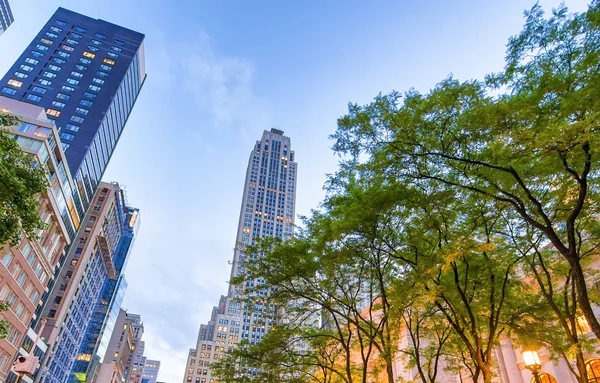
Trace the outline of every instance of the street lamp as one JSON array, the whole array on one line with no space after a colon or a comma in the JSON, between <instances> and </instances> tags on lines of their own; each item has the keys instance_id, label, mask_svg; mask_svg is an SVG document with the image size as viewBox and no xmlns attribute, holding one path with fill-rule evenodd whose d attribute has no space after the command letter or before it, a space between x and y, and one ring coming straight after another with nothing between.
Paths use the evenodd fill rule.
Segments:
<instances>
[{"instance_id":1,"label":"street lamp","mask_svg":"<svg viewBox=\"0 0 600 383\"><path fill-rule=\"evenodd\" d=\"M539 372L542 366L539 357L537 350L533 347L527 346L522 351L522 355L525 365L525 367L531 371L534 377L535 383L542 383L539 376Z\"/></svg>"}]
</instances>

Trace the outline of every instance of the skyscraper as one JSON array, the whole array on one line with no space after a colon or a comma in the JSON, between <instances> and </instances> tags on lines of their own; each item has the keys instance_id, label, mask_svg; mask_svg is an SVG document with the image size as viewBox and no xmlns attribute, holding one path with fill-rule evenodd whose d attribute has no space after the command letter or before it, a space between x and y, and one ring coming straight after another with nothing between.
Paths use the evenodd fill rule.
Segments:
<instances>
[{"instance_id":1,"label":"skyscraper","mask_svg":"<svg viewBox=\"0 0 600 383\"><path fill-rule=\"evenodd\" d=\"M70 169L81 195L81 200L77 205L81 215L88 208L136 100L145 79L144 46L144 35L102 20L94 19L65 9L59 8L34 39L0 82L0 95L44 107L49 118L54 120L59 131Z\"/></svg>"},{"instance_id":2,"label":"skyscraper","mask_svg":"<svg viewBox=\"0 0 600 383\"><path fill-rule=\"evenodd\" d=\"M156 382L160 368L160 361L154 360L146 359L144 365L141 383L156 383Z\"/></svg>"},{"instance_id":3,"label":"skyscraper","mask_svg":"<svg viewBox=\"0 0 600 383\"><path fill-rule=\"evenodd\" d=\"M14 19L8 0L0 0L0 35L11 25L14 20Z\"/></svg>"},{"instance_id":4,"label":"skyscraper","mask_svg":"<svg viewBox=\"0 0 600 383\"><path fill-rule=\"evenodd\" d=\"M243 275L246 256L242 247L254 244L257 238L272 237L287 239L292 236L295 211L295 202L297 167L291 147L291 141L281 130L273 129L263 133L261 140L257 141L250 155L246 176L236 240L242 246L236 246L232 264L231 277ZM210 368L211 363L223 357L223 353L231 350L241 339L246 339L252 344L259 342L270 329L274 315L274 307L249 308L234 300L240 292L230 285L228 295L221 298L218 306L214 308L209 323L201 325L195 349L190 350L186 367L184 383L205 383L214 382ZM251 280L246 282L252 286L260 281Z\"/></svg>"}]
</instances>

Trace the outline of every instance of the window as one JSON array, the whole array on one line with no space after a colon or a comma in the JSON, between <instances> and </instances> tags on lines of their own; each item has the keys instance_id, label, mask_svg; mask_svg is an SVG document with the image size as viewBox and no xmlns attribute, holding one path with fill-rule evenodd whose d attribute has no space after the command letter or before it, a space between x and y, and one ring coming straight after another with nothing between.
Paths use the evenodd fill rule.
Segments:
<instances>
[{"instance_id":1,"label":"window","mask_svg":"<svg viewBox=\"0 0 600 383\"><path fill-rule=\"evenodd\" d=\"M43 42L41 43L48 45L52 45L53 43L53 41L48 39L43 38L39 40L41 41L39 42Z\"/></svg>"},{"instance_id":2,"label":"window","mask_svg":"<svg viewBox=\"0 0 600 383\"><path fill-rule=\"evenodd\" d=\"M101 77L106 77L109 75L106 73L101 71L97 71L96 74L97 75Z\"/></svg>"},{"instance_id":3,"label":"window","mask_svg":"<svg viewBox=\"0 0 600 383\"><path fill-rule=\"evenodd\" d=\"M27 72L31 72L34 68L31 66L22 64L21 66L20 64L20 69Z\"/></svg>"},{"instance_id":4,"label":"window","mask_svg":"<svg viewBox=\"0 0 600 383\"><path fill-rule=\"evenodd\" d=\"M88 69L87 67L83 65L78 64L74 67L78 70L82 71L86 71Z\"/></svg>"},{"instance_id":5,"label":"window","mask_svg":"<svg viewBox=\"0 0 600 383\"><path fill-rule=\"evenodd\" d=\"M79 126L67 123L66 125L66 129L71 131L78 132L80 128Z\"/></svg>"},{"instance_id":6,"label":"window","mask_svg":"<svg viewBox=\"0 0 600 383\"><path fill-rule=\"evenodd\" d=\"M83 52L83 54L84 57L93 58L91 59L95 58L95 54L87 51Z\"/></svg>"},{"instance_id":7,"label":"window","mask_svg":"<svg viewBox=\"0 0 600 383\"><path fill-rule=\"evenodd\" d=\"M103 34L99 33L97 33L96 32L95 37L101 39L106 39L107 36Z\"/></svg>"},{"instance_id":8,"label":"window","mask_svg":"<svg viewBox=\"0 0 600 383\"><path fill-rule=\"evenodd\" d=\"M77 107L75 110L75 112L85 115L87 115L89 112L89 110L83 108Z\"/></svg>"},{"instance_id":9,"label":"window","mask_svg":"<svg viewBox=\"0 0 600 383\"><path fill-rule=\"evenodd\" d=\"M52 31L58 33L62 32L62 29L54 26L51 26L50 29Z\"/></svg>"},{"instance_id":10,"label":"window","mask_svg":"<svg viewBox=\"0 0 600 383\"><path fill-rule=\"evenodd\" d=\"M115 40L115 42L117 45L124 46L125 44L123 41L119 40Z\"/></svg>"},{"instance_id":11,"label":"window","mask_svg":"<svg viewBox=\"0 0 600 383\"><path fill-rule=\"evenodd\" d=\"M29 296L30 301L35 305L37 305L37 300L39 297L39 292L37 290L33 290L31 294Z\"/></svg>"},{"instance_id":12,"label":"window","mask_svg":"<svg viewBox=\"0 0 600 383\"><path fill-rule=\"evenodd\" d=\"M105 80L100 79L96 78L94 78L93 77L92 82L97 84L102 85L105 83Z\"/></svg>"},{"instance_id":13,"label":"window","mask_svg":"<svg viewBox=\"0 0 600 383\"><path fill-rule=\"evenodd\" d=\"M96 52L99 51L99 48L98 48L94 46L89 45L87 48L88 50L92 52Z\"/></svg>"},{"instance_id":14,"label":"window","mask_svg":"<svg viewBox=\"0 0 600 383\"><path fill-rule=\"evenodd\" d=\"M28 74L27 74L20 72L15 72L15 77L20 78L22 78L23 79L28 77Z\"/></svg>"},{"instance_id":15,"label":"window","mask_svg":"<svg viewBox=\"0 0 600 383\"><path fill-rule=\"evenodd\" d=\"M33 86L31 90L34 92L41 94L45 94L47 90L48 89L36 86Z\"/></svg>"},{"instance_id":16,"label":"window","mask_svg":"<svg viewBox=\"0 0 600 383\"><path fill-rule=\"evenodd\" d=\"M91 60L84 58L80 58L80 62L84 64L90 64L91 62Z\"/></svg>"},{"instance_id":17,"label":"window","mask_svg":"<svg viewBox=\"0 0 600 383\"><path fill-rule=\"evenodd\" d=\"M79 44L79 41L71 39L67 39L66 42L71 45L75 45Z\"/></svg>"},{"instance_id":18,"label":"window","mask_svg":"<svg viewBox=\"0 0 600 383\"><path fill-rule=\"evenodd\" d=\"M558 383L556 379L551 375L547 373L543 373L539 374L539 382L542 383ZM535 378L532 378L531 383L535 382ZM588 380L588 382L595 382L592 380Z\"/></svg>"},{"instance_id":19,"label":"window","mask_svg":"<svg viewBox=\"0 0 600 383\"><path fill-rule=\"evenodd\" d=\"M1 263L8 269L9 266L11 262L14 257L10 250L6 249L6 252L2 258ZM3 300L6 297L2 297Z\"/></svg>"},{"instance_id":20,"label":"window","mask_svg":"<svg viewBox=\"0 0 600 383\"><path fill-rule=\"evenodd\" d=\"M81 39L83 36L77 33L72 32L70 35L70 37L77 39Z\"/></svg>"},{"instance_id":21,"label":"window","mask_svg":"<svg viewBox=\"0 0 600 383\"><path fill-rule=\"evenodd\" d=\"M51 116L59 117L61 113L60 111L49 108L46 110L46 114L50 115Z\"/></svg>"},{"instance_id":22,"label":"window","mask_svg":"<svg viewBox=\"0 0 600 383\"><path fill-rule=\"evenodd\" d=\"M84 95L84 97L91 99L95 99L97 96L96 94L88 92L85 92Z\"/></svg>"},{"instance_id":23,"label":"window","mask_svg":"<svg viewBox=\"0 0 600 383\"><path fill-rule=\"evenodd\" d=\"M115 59L119 57L119 55L113 52L107 52L107 55L110 57Z\"/></svg>"},{"instance_id":24,"label":"window","mask_svg":"<svg viewBox=\"0 0 600 383\"><path fill-rule=\"evenodd\" d=\"M51 72L47 71L44 71L42 74L42 76L49 78L55 78L57 76L56 73Z\"/></svg>"},{"instance_id":25,"label":"window","mask_svg":"<svg viewBox=\"0 0 600 383\"><path fill-rule=\"evenodd\" d=\"M74 48L68 45L63 44L61 47L61 49L65 50L69 52L73 52L74 50Z\"/></svg>"},{"instance_id":26,"label":"window","mask_svg":"<svg viewBox=\"0 0 600 383\"><path fill-rule=\"evenodd\" d=\"M14 88L3 87L1 92L9 95L13 95L17 93L17 90L13 89Z\"/></svg>"},{"instance_id":27,"label":"window","mask_svg":"<svg viewBox=\"0 0 600 383\"><path fill-rule=\"evenodd\" d=\"M599 383L600 381L600 359L593 359L587 362L586 363L586 367L588 378L588 382L591 383Z\"/></svg>"},{"instance_id":28,"label":"window","mask_svg":"<svg viewBox=\"0 0 600 383\"><path fill-rule=\"evenodd\" d=\"M26 99L34 102L38 102L42 99L40 98L42 97L28 93L26 96Z\"/></svg>"},{"instance_id":29,"label":"window","mask_svg":"<svg viewBox=\"0 0 600 383\"><path fill-rule=\"evenodd\" d=\"M122 50L122 48L114 46L111 46L111 49L117 52L121 52Z\"/></svg>"},{"instance_id":30,"label":"window","mask_svg":"<svg viewBox=\"0 0 600 383\"><path fill-rule=\"evenodd\" d=\"M60 58L54 57L53 56L52 61L55 63L61 65L66 63L66 61Z\"/></svg>"},{"instance_id":31,"label":"window","mask_svg":"<svg viewBox=\"0 0 600 383\"><path fill-rule=\"evenodd\" d=\"M113 70L112 69L112 67L110 66L106 66L108 65L101 64L101 66L100 66L102 70L109 71Z\"/></svg>"},{"instance_id":32,"label":"window","mask_svg":"<svg viewBox=\"0 0 600 383\"><path fill-rule=\"evenodd\" d=\"M22 85L23 84L22 81L21 81L14 79L9 79L8 84L14 87L20 88Z\"/></svg>"},{"instance_id":33,"label":"window","mask_svg":"<svg viewBox=\"0 0 600 383\"><path fill-rule=\"evenodd\" d=\"M71 92L72 92L76 89L74 88L69 86L63 85L61 89L64 91Z\"/></svg>"},{"instance_id":34,"label":"window","mask_svg":"<svg viewBox=\"0 0 600 383\"><path fill-rule=\"evenodd\" d=\"M50 38L54 39L58 37L58 35L54 33L50 32L46 32L45 35Z\"/></svg>"},{"instance_id":35,"label":"window","mask_svg":"<svg viewBox=\"0 0 600 383\"><path fill-rule=\"evenodd\" d=\"M101 90L101 87L93 85L89 85L88 89L93 91L98 92Z\"/></svg>"},{"instance_id":36,"label":"window","mask_svg":"<svg viewBox=\"0 0 600 383\"><path fill-rule=\"evenodd\" d=\"M66 82L69 84L73 85L77 85L79 84L79 80L76 80L71 78L67 78Z\"/></svg>"},{"instance_id":37,"label":"window","mask_svg":"<svg viewBox=\"0 0 600 383\"><path fill-rule=\"evenodd\" d=\"M74 116L71 116L70 120L77 123L83 123L84 119L83 117L72 115Z\"/></svg>"},{"instance_id":38,"label":"window","mask_svg":"<svg viewBox=\"0 0 600 383\"><path fill-rule=\"evenodd\" d=\"M43 53L36 51L31 51L32 56L37 57L42 57L43 55Z\"/></svg>"},{"instance_id":39,"label":"window","mask_svg":"<svg viewBox=\"0 0 600 383\"><path fill-rule=\"evenodd\" d=\"M75 137L75 135L63 132L60 133L60 138L69 141L73 141Z\"/></svg>"},{"instance_id":40,"label":"window","mask_svg":"<svg viewBox=\"0 0 600 383\"><path fill-rule=\"evenodd\" d=\"M80 105L86 106L87 107L91 107L93 104L93 102L88 100L83 99L81 100L80 101Z\"/></svg>"},{"instance_id":41,"label":"window","mask_svg":"<svg viewBox=\"0 0 600 383\"><path fill-rule=\"evenodd\" d=\"M39 44L37 44L36 47L38 49L41 51L47 51L49 48L46 46Z\"/></svg>"},{"instance_id":42,"label":"window","mask_svg":"<svg viewBox=\"0 0 600 383\"><path fill-rule=\"evenodd\" d=\"M74 71L70 73L72 74L71 75L78 78L82 78L83 76L83 74L79 72Z\"/></svg>"},{"instance_id":43,"label":"window","mask_svg":"<svg viewBox=\"0 0 600 383\"><path fill-rule=\"evenodd\" d=\"M86 33L87 31L87 29L82 27L76 26L75 25L75 30L80 33Z\"/></svg>"},{"instance_id":44,"label":"window","mask_svg":"<svg viewBox=\"0 0 600 383\"><path fill-rule=\"evenodd\" d=\"M67 23L63 21L56 19L58 20L53 21L56 22L54 23L60 26L66 26L67 24Z\"/></svg>"},{"instance_id":45,"label":"window","mask_svg":"<svg viewBox=\"0 0 600 383\"><path fill-rule=\"evenodd\" d=\"M69 100L71 96L63 93L57 93L56 98L64 100Z\"/></svg>"},{"instance_id":46,"label":"window","mask_svg":"<svg viewBox=\"0 0 600 383\"><path fill-rule=\"evenodd\" d=\"M68 58L70 57L70 53L68 53L63 51L59 51L58 50L57 55L64 58Z\"/></svg>"},{"instance_id":47,"label":"window","mask_svg":"<svg viewBox=\"0 0 600 383\"><path fill-rule=\"evenodd\" d=\"M104 58L103 61L105 63L112 66L115 65L115 61L107 58Z\"/></svg>"},{"instance_id":48,"label":"window","mask_svg":"<svg viewBox=\"0 0 600 383\"><path fill-rule=\"evenodd\" d=\"M52 106L53 106L60 109L64 108L66 105L65 103L57 101L52 101Z\"/></svg>"},{"instance_id":49,"label":"window","mask_svg":"<svg viewBox=\"0 0 600 383\"><path fill-rule=\"evenodd\" d=\"M39 62L39 60L34 59L30 58L26 58L25 61L27 63L33 65L37 65Z\"/></svg>"},{"instance_id":50,"label":"window","mask_svg":"<svg viewBox=\"0 0 600 383\"><path fill-rule=\"evenodd\" d=\"M63 151L66 151L70 146L70 144L64 143L62 143L62 147Z\"/></svg>"},{"instance_id":51,"label":"window","mask_svg":"<svg viewBox=\"0 0 600 383\"><path fill-rule=\"evenodd\" d=\"M52 82L48 80L40 78L37 81L38 83L42 85L47 86L51 85Z\"/></svg>"},{"instance_id":52,"label":"window","mask_svg":"<svg viewBox=\"0 0 600 383\"><path fill-rule=\"evenodd\" d=\"M58 72L61 70L61 66L60 68L59 66L50 64L50 65L47 66L47 68L53 71Z\"/></svg>"}]
</instances>

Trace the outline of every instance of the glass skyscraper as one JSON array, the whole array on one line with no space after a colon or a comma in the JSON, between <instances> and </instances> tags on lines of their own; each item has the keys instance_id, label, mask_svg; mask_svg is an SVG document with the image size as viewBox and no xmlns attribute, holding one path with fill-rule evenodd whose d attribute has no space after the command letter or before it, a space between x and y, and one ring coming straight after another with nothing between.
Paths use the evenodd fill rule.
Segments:
<instances>
[{"instance_id":1,"label":"glass skyscraper","mask_svg":"<svg viewBox=\"0 0 600 383\"><path fill-rule=\"evenodd\" d=\"M8 0L0 0L0 35L11 25L14 20L14 19Z\"/></svg>"},{"instance_id":2,"label":"glass skyscraper","mask_svg":"<svg viewBox=\"0 0 600 383\"><path fill-rule=\"evenodd\" d=\"M81 195L78 210L83 215L95 193L146 77L144 58L144 35L105 21L91 18L60 7L49 20L0 82L0 95L44 107L49 118L54 121L59 131L70 169Z\"/></svg>"},{"instance_id":3,"label":"glass skyscraper","mask_svg":"<svg viewBox=\"0 0 600 383\"><path fill-rule=\"evenodd\" d=\"M231 277L243 275L246 256L243 251L244 246L254 244L257 238L272 237L287 239L293 235L293 227L295 212L295 206L297 167L291 147L291 141L281 130L273 129L263 133L261 140L257 141L249 159L245 182L237 234L237 243L242 246L236 246L232 264ZM214 307L209 322L200 326L196 347L190 350L185 371L184 383L209 383L215 381L210 369L210 364L221 358L226 351L231 351L235 344L245 338L252 344L259 342L269 330L274 319L274 307L250 308L235 300L240 292L230 285L227 296L222 296L218 306ZM260 281L249 280L245 282L252 286Z\"/></svg>"}]
</instances>

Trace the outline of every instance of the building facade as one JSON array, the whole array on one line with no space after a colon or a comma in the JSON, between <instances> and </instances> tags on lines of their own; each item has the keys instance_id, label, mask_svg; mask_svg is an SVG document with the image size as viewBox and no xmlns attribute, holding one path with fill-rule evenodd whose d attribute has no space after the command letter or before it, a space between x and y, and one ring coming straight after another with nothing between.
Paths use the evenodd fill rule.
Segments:
<instances>
[{"instance_id":1,"label":"building facade","mask_svg":"<svg viewBox=\"0 0 600 383\"><path fill-rule=\"evenodd\" d=\"M157 383L158 374L160 369L160 361L154 360L146 359L144 364L141 383Z\"/></svg>"},{"instance_id":2,"label":"building facade","mask_svg":"<svg viewBox=\"0 0 600 383\"><path fill-rule=\"evenodd\" d=\"M135 318L129 316L125 310L121 308L115 324L115 327L110 339L105 356L100 366L96 381L104 383L121 383L126 380L128 363L131 355L135 350L134 325Z\"/></svg>"},{"instance_id":3,"label":"building facade","mask_svg":"<svg viewBox=\"0 0 600 383\"><path fill-rule=\"evenodd\" d=\"M13 23L14 19L8 0L0 0L0 35Z\"/></svg>"},{"instance_id":4,"label":"building facade","mask_svg":"<svg viewBox=\"0 0 600 383\"><path fill-rule=\"evenodd\" d=\"M43 107L48 117L54 121L58 129L71 172L76 182L81 198L77 205L81 215L87 210L130 114L145 79L144 46L144 35L102 20L94 19L65 9L59 8L29 45L0 82L0 95Z\"/></svg>"},{"instance_id":5,"label":"building facade","mask_svg":"<svg viewBox=\"0 0 600 383\"><path fill-rule=\"evenodd\" d=\"M235 250L232 264L231 277L243 275L246 256L243 250L244 246L253 245L257 238L274 237L285 239L292 238L295 209L297 166L291 146L291 141L281 130L274 129L264 132L261 139L257 141L250 155L245 182L236 240L238 245ZM227 295L221 297L218 306L214 307L209 322L200 326L196 347L189 352L184 379L185 383L214 383L216 378L212 376L210 367L211 363L222 358L225 352L231 350L240 340L245 339L254 344L260 341L269 330L274 319L275 307L247 307L236 301L242 292L230 285ZM248 280L247 285L252 286L262 281Z\"/></svg>"},{"instance_id":6,"label":"building facade","mask_svg":"<svg viewBox=\"0 0 600 383\"><path fill-rule=\"evenodd\" d=\"M11 309L1 315L11 324L6 339L0 339L0 380L5 381L12 362L18 353L25 355L33 352L40 357L46 350L46 344L40 343L32 351L33 341L38 335L28 326L36 314L38 316L42 299L53 276L56 266L64 260L66 247L73 239L66 227L79 225L77 214L70 215L69 211L75 212L72 191L77 189L67 169L65 155L59 144L58 131L52 122L48 120L42 108L6 98L0 96L0 111L20 117L21 122L16 126L8 129L22 149L34 157L46 170L49 182L49 188L39 196L40 202L40 217L47 227L37 231L37 239L24 237L17 246L0 245L0 300L9 302Z\"/></svg>"},{"instance_id":7,"label":"building facade","mask_svg":"<svg viewBox=\"0 0 600 383\"><path fill-rule=\"evenodd\" d=\"M126 206L121 188L118 184L111 184L102 182L93 200L92 208L87 213L82 223L82 227L70 248L64 265L61 269L54 288L51 293L42 313L42 317L48 319L43 334L50 349L43 362L38 379L43 382L67 382L76 376L75 362L89 362L92 354L82 354L81 350L87 350L86 335L90 335L90 328L102 297L102 290L108 279L117 280L119 276L115 263L118 253L119 245L132 230L131 221L127 220L126 212L131 209Z\"/></svg>"}]
</instances>

